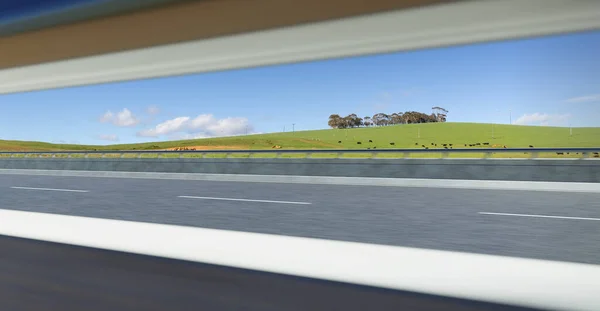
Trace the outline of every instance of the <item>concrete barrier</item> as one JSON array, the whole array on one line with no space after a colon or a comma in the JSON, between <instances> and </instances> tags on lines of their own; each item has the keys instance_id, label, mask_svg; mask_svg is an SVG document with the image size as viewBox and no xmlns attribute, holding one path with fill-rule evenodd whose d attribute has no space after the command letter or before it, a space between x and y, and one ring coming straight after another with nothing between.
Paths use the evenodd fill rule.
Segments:
<instances>
[{"instance_id":1,"label":"concrete barrier","mask_svg":"<svg viewBox=\"0 0 600 311\"><path fill-rule=\"evenodd\" d=\"M481 180L547 181L554 182L600 182L600 160L507 160L485 159L481 160L465 159L168 159L137 159L35 158L7 158L0 160L0 169L72 170L81 171L159 172L175 173L236 174L318 176L363 177L444 179Z\"/></svg>"}]
</instances>

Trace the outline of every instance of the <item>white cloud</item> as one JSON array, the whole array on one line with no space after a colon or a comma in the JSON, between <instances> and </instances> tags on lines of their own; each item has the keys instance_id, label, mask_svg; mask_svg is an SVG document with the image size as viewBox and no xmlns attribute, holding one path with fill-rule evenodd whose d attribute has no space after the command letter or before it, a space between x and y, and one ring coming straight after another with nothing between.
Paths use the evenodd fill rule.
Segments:
<instances>
[{"instance_id":1,"label":"white cloud","mask_svg":"<svg viewBox=\"0 0 600 311\"><path fill-rule=\"evenodd\" d=\"M600 94L592 94L594 95L589 95L571 98L566 100L565 102L570 103L583 103L600 102Z\"/></svg>"},{"instance_id":2,"label":"white cloud","mask_svg":"<svg viewBox=\"0 0 600 311\"><path fill-rule=\"evenodd\" d=\"M151 115L155 115L159 113L160 111L159 107L155 105L151 105L153 106L149 106L146 110L147 113Z\"/></svg>"},{"instance_id":3,"label":"white cloud","mask_svg":"<svg viewBox=\"0 0 600 311\"><path fill-rule=\"evenodd\" d=\"M117 135L111 134L108 134L104 135L100 135L99 134L98 139L102 140L111 141L119 141L119 137Z\"/></svg>"},{"instance_id":4,"label":"white cloud","mask_svg":"<svg viewBox=\"0 0 600 311\"><path fill-rule=\"evenodd\" d=\"M161 123L150 129L143 130L138 132L138 136L145 137L156 137L163 136L176 137L173 139L202 138L220 136L233 136L248 133L253 133L253 128L249 123L248 118L237 117L233 117L222 119L217 119L211 114L202 114L193 119L189 117L178 117Z\"/></svg>"},{"instance_id":5,"label":"white cloud","mask_svg":"<svg viewBox=\"0 0 600 311\"><path fill-rule=\"evenodd\" d=\"M131 111L126 108L116 114L110 111L108 111L100 118L100 122L105 123L111 123L114 125L121 127L129 127L137 125L139 121L133 114Z\"/></svg>"},{"instance_id":6,"label":"white cloud","mask_svg":"<svg viewBox=\"0 0 600 311\"><path fill-rule=\"evenodd\" d=\"M179 132L184 130L190 119L189 117L179 117L174 119L168 120L155 126L154 128L149 129L138 132L138 136L147 137L157 137L163 135L167 135Z\"/></svg>"},{"instance_id":7,"label":"white cloud","mask_svg":"<svg viewBox=\"0 0 600 311\"><path fill-rule=\"evenodd\" d=\"M527 125L558 126L565 125L566 121L568 121L571 116L568 114L556 114L536 113L531 114L525 114L518 118L515 122L515 124L520 125Z\"/></svg>"},{"instance_id":8,"label":"white cloud","mask_svg":"<svg viewBox=\"0 0 600 311\"><path fill-rule=\"evenodd\" d=\"M208 138L211 136L208 136L202 133L176 133L168 136L168 140L182 140L197 139Z\"/></svg>"}]
</instances>

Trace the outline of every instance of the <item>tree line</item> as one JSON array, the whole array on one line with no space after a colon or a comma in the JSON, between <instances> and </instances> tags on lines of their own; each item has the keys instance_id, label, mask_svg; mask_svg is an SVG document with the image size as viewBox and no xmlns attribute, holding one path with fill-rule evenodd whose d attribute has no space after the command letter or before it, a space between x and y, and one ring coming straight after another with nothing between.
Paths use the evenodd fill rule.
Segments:
<instances>
[{"instance_id":1,"label":"tree line","mask_svg":"<svg viewBox=\"0 0 600 311\"><path fill-rule=\"evenodd\" d=\"M401 112L389 114L383 113L378 113L372 116L360 117L353 113L343 117L338 114L333 114L329 116L328 126L339 129L348 128L378 126L383 126L403 124L425 123L446 122L448 110L440 107L432 107L432 114L414 111Z\"/></svg>"}]
</instances>

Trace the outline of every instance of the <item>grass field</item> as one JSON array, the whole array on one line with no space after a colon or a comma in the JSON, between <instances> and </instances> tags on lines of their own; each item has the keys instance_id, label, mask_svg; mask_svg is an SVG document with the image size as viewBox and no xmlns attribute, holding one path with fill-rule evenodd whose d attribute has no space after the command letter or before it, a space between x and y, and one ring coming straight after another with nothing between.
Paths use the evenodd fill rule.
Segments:
<instances>
[{"instance_id":1,"label":"grass field","mask_svg":"<svg viewBox=\"0 0 600 311\"><path fill-rule=\"evenodd\" d=\"M473 148L476 154L476 149L486 147L482 144L488 142L490 146L513 148L534 146L535 147L600 147L600 127L590 128L574 128L571 136L569 128L533 126L499 125L471 123L431 123L367 128L316 130L231 137L133 144L119 144L106 146L55 144L39 142L8 141L0 139L0 151L78 151L101 150L105 151L118 150L164 150L177 147L195 148L199 150L246 149L271 149L275 146L281 146L281 149L326 149L409 148L423 149L423 145L433 148L443 148L441 144L453 144L454 148ZM480 142L481 146L473 147L467 145Z\"/></svg>"}]
</instances>

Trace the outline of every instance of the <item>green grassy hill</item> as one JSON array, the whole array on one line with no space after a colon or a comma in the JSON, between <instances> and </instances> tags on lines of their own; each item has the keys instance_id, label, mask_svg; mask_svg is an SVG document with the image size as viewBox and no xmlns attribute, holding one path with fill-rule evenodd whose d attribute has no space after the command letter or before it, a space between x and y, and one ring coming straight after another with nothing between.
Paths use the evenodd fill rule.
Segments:
<instances>
[{"instance_id":1,"label":"green grassy hill","mask_svg":"<svg viewBox=\"0 0 600 311\"><path fill-rule=\"evenodd\" d=\"M498 125L471 123L431 123L369 128L337 129L264 134L233 137L147 143L103 146L54 144L39 142L7 141L0 140L0 151L53 151L68 150L72 151L83 150L141 150L164 149L176 147L195 147L199 149L271 149L275 144L285 149L319 149L340 148L351 149L355 148L364 149L368 147L387 148L419 148L423 145L431 147L431 144L453 144L455 148L469 148L468 144L481 143L505 146L512 148L533 146L538 147L600 147L600 127L590 128L574 128L572 137L568 128L532 126ZM492 139L492 127L494 135ZM359 140L362 144L358 145Z\"/></svg>"}]
</instances>

